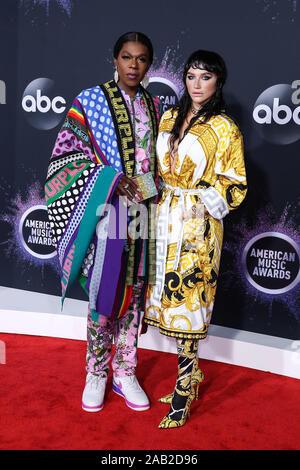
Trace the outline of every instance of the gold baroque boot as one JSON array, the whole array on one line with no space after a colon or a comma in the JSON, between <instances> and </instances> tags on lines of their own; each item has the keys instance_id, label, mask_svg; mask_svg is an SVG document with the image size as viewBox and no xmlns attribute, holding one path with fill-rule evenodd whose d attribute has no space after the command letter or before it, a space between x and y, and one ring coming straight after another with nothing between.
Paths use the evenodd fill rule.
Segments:
<instances>
[{"instance_id":1,"label":"gold baroque boot","mask_svg":"<svg viewBox=\"0 0 300 470\"><path fill-rule=\"evenodd\" d=\"M200 382L201 384L204 380L204 374L198 366L198 357L196 357L194 362L191 381L192 388L194 388L195 392L195 400L199 400L199 390ZM173 393L170 393L157 400L161 403L170 404L171 404L173 395Z\"/></svg>"},{"instance_id":2,"label":"gold baroque boot","mask_svg":"<svg viewBox=\"0 0 300 470\"><path fill-rule=\"evenodd\" d=\"M159 425L159 429L167 429L179 427L183 426L186 422L190 415L190 407L195 397L195 393L193 389L187 399L184 408L180 409L175 409L171 404L171 409L167 415L163 419ZM174 392L172 402L175 397L176 392Z\"/></svg>"},{"instance_id":3,"label":"gold baroque boot","mask_svg":"<svg viewBox=\"0 0 300 470\"><path fill-rule=\"evenodd\" d=\"M168 413L163 419L159 425L159 429L166 429L179 427L184 425L190 415L190 408L195 396L195 391L191 384L191 380L193 367L197 353L198 342L189 340L177 340L178 358L178 375L175 389L172 395L170 411Z\"/></svg>"}]
</instances>

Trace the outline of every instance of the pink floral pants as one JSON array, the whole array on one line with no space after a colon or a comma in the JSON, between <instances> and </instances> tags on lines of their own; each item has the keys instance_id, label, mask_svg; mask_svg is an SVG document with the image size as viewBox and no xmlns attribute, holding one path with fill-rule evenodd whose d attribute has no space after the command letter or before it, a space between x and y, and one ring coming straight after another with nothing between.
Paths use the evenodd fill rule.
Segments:
<instances>
[{"instance_id":1,"label":"pink floral pants","mask_svg":"<svg viewBox=\"0 0 300 470\"><path fill-rule=\"evenodd\" d=\"M131 303L125 315L119 319L113 319L103 315L99 315L98 322L94 322L91 318L90 306L88 309L87 328L87 351L86 360L87 362L86 371L103 377L108 376L109 370L109 364L112 354L112 344L114 339L115 349L115 353L111 364L114 374L119 377L134 375L137 362L137 354L138 332L140 317L140 294L143 281L139 281L133 288Z\"/></svg>"}]
</instances>

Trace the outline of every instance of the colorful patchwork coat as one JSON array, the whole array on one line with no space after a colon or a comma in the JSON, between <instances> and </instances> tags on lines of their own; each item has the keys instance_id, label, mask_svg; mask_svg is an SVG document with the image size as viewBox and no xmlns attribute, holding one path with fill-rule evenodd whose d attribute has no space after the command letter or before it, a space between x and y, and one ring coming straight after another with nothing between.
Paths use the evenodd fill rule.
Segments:
<instances>
[{"instance_id":1,"label":"colorful patchwork coat","mask_svg":"<svg viewBox=\"0 0 300 470\"><path fill-rule=\"evenodd\" d=\"M115 194L116 186L123 175L130 177L135 176L135 136L129 111L122 92L113 80L102 85L84 90L74 100L56 140L49 165L45 187L45 194L49 218L55 239L59 263L63 302L70 286L77 278L88 296L93 320L97 321L99 313L109 316L113 314L120 316L125 313L131 298L132 289L137 277L141 251L141 242L127 239L127 235L119 234L119 214L122 209L119 199ZM159 102L141 87L142 103L149 117L150 135L150 145L149 170L155 179L157 174L155 146L159 114ZM145 272L146 284L155 282L155 239L148 239L143 249L146 266ZM115 216L111 216L112 208ZM107 235L113 233L112 237Z\"/></svg>"}]
</instances>

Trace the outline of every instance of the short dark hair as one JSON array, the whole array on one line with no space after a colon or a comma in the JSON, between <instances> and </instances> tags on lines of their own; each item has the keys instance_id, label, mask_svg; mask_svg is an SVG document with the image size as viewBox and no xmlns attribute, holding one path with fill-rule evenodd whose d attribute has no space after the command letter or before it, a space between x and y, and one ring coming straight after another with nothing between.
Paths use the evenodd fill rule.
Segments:
<instances>
[{"instance_id":1,"label":"short dark hair","mask_svg":"<svg viewBox=\"0 0 300 470\"><path fill-rule=\"evenodd\" d=\"M153 47L151 42L149 38L144 34L140 32L128 32L126 33L125 33L116 41L113 52L114 58L117 59L120 52L120 51L125 43L130 42L138 42L146 46L148 50L150 63L152 64L153 60Z\"/></svg>"}]
</instances>

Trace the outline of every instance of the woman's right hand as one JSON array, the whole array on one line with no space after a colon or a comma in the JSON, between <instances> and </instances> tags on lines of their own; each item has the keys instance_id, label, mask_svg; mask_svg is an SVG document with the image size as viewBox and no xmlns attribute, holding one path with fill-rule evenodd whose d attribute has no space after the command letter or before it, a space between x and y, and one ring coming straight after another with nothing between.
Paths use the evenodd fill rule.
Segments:
<instances>
[{"instance_id":1,"label":"woman's right hand","mask_svg":"<svg viewBox=\"0 0 300 470\"><path fill-rule=\"evenodd\" d=\"M116 188L115 193L116 195L126 197L131 201L135 203L139 201L138 200L142 199L142 194L139 192L137 183L133 180L124 175L120 179Z\"/></svg>"}]
</instances>

